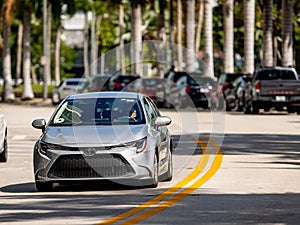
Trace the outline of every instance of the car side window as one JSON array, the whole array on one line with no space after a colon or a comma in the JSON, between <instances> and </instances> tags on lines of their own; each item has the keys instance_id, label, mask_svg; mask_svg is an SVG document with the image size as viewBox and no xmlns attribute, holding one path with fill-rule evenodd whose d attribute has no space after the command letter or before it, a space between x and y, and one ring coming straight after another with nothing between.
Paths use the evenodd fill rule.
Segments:
<instances>
[{"instance_id":1,"label":"car side window","mask_svg":"<svg viewBox=\"0 0 300 225\"><path fill-rule=\"evenodd\" d=\"M146 113L147 116L149 121L150 121L150 124L154 124L155 120L157 116L157 112L156 114L155 110L149 101L146 100L146 98L143 99L144 102Z\"/></svg>"}]
</instances>

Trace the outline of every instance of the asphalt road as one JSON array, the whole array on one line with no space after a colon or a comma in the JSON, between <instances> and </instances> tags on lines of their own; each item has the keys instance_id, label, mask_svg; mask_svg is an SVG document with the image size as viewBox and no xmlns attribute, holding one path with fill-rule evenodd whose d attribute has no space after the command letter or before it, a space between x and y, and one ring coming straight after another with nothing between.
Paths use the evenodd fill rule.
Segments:
<instances>
[{"instance_id":1,"label":"asphalt road","mask_svg":"<svg viewBox=\"0 0 300 225\"><path fill-rule=\"evenodd\" d=\"M9 161L0 165L0 224L127 224L285 224L300 224L300 116L282 113L270 113L262 115L244 115L240 113L227 113L203 111L194 112L190 110L179 112L162 110L162 115L169 115L173 120L170 129L175 142L174 159L175 173L172 182L161 182L157 189L145 188L130 188L118 185L75 185L55 186L54 191L46 193L36 192L34 185L32 155L34 142L42 132L31 127L32 120L36 118L49 118L55 108L46 104L31 106L4 104L0 103L0 111L4 113L8 126Z\"/></svg>"}]
</instances>

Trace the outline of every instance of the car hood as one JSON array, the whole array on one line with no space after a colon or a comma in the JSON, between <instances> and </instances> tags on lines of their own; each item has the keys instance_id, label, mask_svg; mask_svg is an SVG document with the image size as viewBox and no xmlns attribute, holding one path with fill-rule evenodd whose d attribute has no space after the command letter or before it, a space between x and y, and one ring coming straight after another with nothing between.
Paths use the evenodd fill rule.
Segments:
<instances>
[{"instance_id":1,"label":"car hood","mask_svg":"<svg viewBox=\"0 0 300 225\"><path fill-rule=\"evenodd\" d=\"M138 140L146 136L148 132L148 125L119 125L117 126L88 126L58 127L48 127L42 139L48 143L63 145L72 147L85 146L112 146L117 145L128 142Z\"/></svg>"}]
</instances>

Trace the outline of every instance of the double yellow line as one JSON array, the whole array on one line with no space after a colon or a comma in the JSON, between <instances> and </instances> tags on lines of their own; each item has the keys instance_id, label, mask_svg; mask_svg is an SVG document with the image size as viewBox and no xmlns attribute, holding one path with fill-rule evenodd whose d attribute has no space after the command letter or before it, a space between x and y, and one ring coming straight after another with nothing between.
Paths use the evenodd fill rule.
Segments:
<instances>
[{"instance_id":1,"label":"double yellow line","mask_svg":"<svg viewBox=\"0 0 300 225\"><path fill-rule=\"evenodd\" d=\"M207 137L204 137L205 141L199 138L197 140L203 152L199 162L193 171L186 177L182 180L159 195L148 201L126 212L99 223L97 225L104 224L112 224L130 217L134 215L137 215L119 224L134 224L144 220L164 210L178 202L193 192L201 186L213 176L221 166L223 156L222 151L219 145L211 139ZM214 156L214 159L210 168L197 180L192 184L187 187L183 187L191 182L199 176L201 172L203 172L209 160L210 156ZM213 150L210 155L210 146ZM146 212L139 213L144 210Z\"/></svg>"}]
</instances>

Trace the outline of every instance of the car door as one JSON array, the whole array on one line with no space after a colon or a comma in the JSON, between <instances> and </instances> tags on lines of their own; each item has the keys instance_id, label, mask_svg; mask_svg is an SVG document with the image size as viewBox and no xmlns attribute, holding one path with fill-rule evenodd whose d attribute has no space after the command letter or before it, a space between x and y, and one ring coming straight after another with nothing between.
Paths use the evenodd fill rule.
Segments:
<instances>
[{"instance_id":1,"label":"car door","mask_svg":"<svg viewBox=\"0 0 300 225\"><path fill-rule=\"evenodd\" d=\"M158 116L160 116L160 112L158 110L156 106L150 98L146 97L145 96L144 101L145 107L148 115L148 119L149 119L152 132L151 133L156 140L156 145L158 152L159 173L159 175L160 175L166 172L168 168L167 166L168 158L170 153L169 148L170 143L169 132L166 126L159 126L155 125L155 121Z\"/></svg>"}]
</instances>

